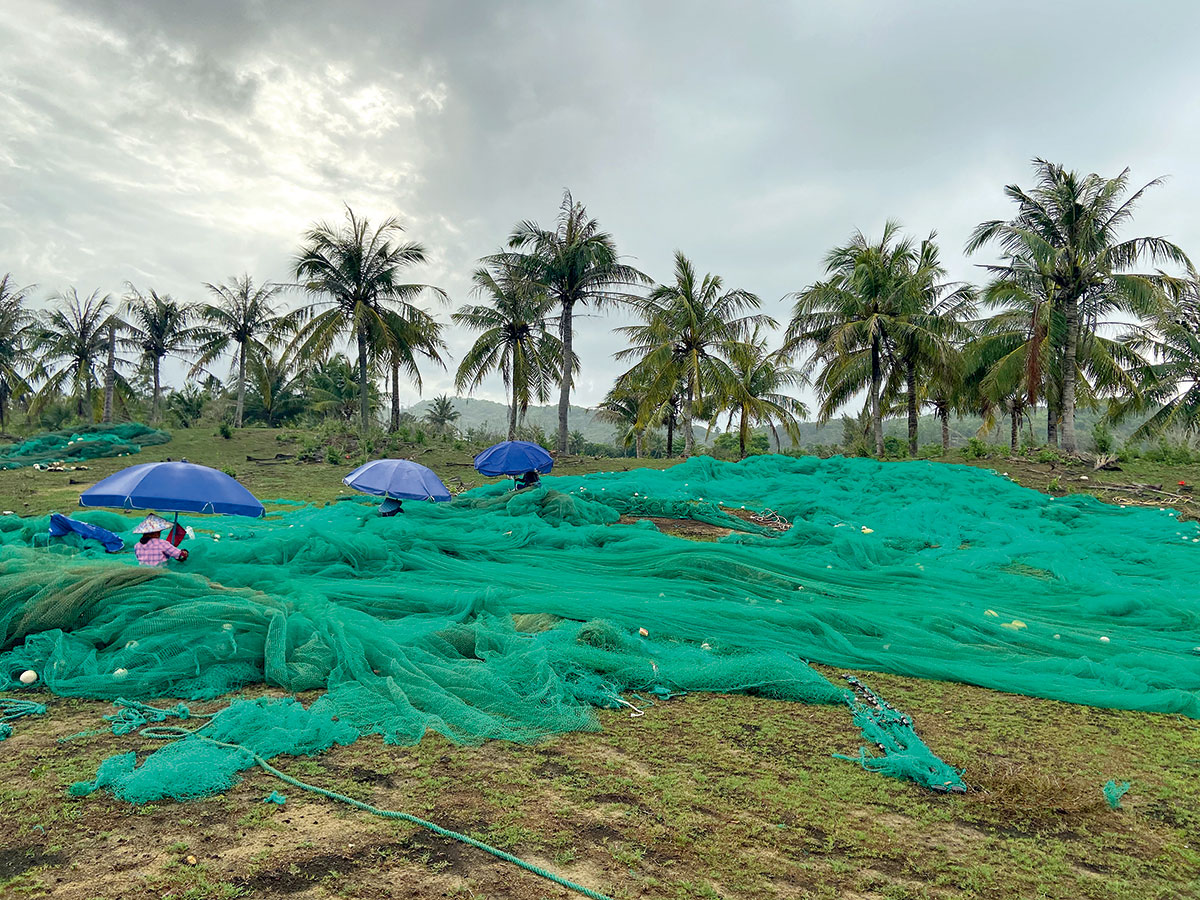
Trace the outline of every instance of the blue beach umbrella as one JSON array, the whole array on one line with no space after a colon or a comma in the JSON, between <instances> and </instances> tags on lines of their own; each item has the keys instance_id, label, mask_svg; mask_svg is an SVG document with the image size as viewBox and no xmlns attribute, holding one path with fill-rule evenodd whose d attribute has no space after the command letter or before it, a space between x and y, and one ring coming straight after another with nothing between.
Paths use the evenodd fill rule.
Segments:
<instances>
[{"instance_id":1,"label":"blue beach umbrella","mask_svg":"<svg viewBox=\"0 0 1200 900\"><path fill-rule=\"evenodd\" d=\"M353 471L343 479L343 483L361 493L401 500L422 500L449 501L451 496L449 491L433 471L427 467L409 460L391 459L381 459L367 462Z\"/></svg>"},{"instance_id":2,"label":"blue beach umbrella","mask_svg":"<svg viewBox=\"0 0 1200 900\"><path fill-rule=\"evenodd\" d=\"M181 461L148 463L132 466L103 479L80 496L80 506L152 510L178 513L183 512L261 517L265 513L263 505L243 486L224 472L197 464Z\"/></svg>"},{"instance_id":3,"label":"blue beach umbrella","mask_svg":"<svg viewBox=\"0 0 1200 900\"><path fill-rule=\"evenodd\" d=\"M554 461L550 454L539 445L524 441L505 441L492 446L478 454L474 460L474 468L485 476L520 475L530 471L535 471L541 474L549 473L552 469Z\"/></svg>"}]
</instances>

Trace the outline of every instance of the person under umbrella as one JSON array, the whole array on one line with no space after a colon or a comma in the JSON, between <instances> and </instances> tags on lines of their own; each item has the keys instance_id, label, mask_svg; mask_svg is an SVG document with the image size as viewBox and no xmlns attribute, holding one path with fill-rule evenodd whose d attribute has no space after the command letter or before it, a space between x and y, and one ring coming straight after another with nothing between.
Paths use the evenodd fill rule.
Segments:
<instances>
[{"instance_id":1,"label":"person under umbrella","mask_svg":"<svg viewBox=\"0 0 1200 900\"><path fill-rule=\"evenodd\" d=\"M382 497L378 515L384 517L392 517L403 512L402 500L446 502L452 499L449 491L433 471L422 465L409 460L391 459L381 459L367 462L353 471L343 479L343 483L359 492Z\"/></svg>"},{"instance_id":2,"label":"person under umbrella","mask_svg":"<svg viewBox=\"0 0 1200 900\"><path fill-rule=\"evenodd\" d=\"M168 559L175 559L182 562L187 560L189 553L167 540L161 538L162 531L172 529L172 523L155 514L151 514L132 530L141 537L134 549L139 565L153 567L161 567L166 565Z\"/></svg>"},{"instance_id":3,"label":"person under umbrella","mask_svg":"<svg viewBox=\"0 0 1200 900\"><path fill-rule=\"evenodd\" d=\"M520 490L530 487L536 487L540 485L540 474L535 470L529 470L515 480L515 485L514 490Z\"/></svg>"},{"instance_id":4,"label":"person under umbrella","mask_svg":"<svg viewBox=\"0 0 1200 900\"><path fill-rule=\"evenodd\" d=\"M514 479L514 490L540 486L540 475L550 473L554 464L553 457L542 447L534 443L523 441L504 441L490 447L478 454L474 460L474 468L485 476L493 477L506 475Z\"/></svg>"}]
</instances>

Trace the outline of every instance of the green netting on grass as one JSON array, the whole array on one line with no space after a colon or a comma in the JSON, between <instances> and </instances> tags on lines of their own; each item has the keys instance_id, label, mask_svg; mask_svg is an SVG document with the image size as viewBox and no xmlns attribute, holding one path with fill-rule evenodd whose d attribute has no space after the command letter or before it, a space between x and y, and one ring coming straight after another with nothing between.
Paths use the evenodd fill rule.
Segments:
<instances>
[{"instance_id":1,"label":"green netting on grass","mask_svg":"<svg viewBox=\"0 0 1200 900\"><path fill-rule=\"evenodd\" d=\"M0 470L72 462L80 462L103 457L121 456L139 453L142 447L166 443L171 439L169 433L140 424L131 423L109 426L87 426L74 431L61 431L45 433L5 447L0 448Z\"/></svg>"},{"instance_id":2,"label":"green netting on grass","mask_svg":"<svg viewBox=\"0 0 1200 900\"><path fill-rule=\"evenodd\" d=\"M359 734L378 733L391 743L412 743L431 729L465 744L496 738L528 742L550 733L597 728L594 706L620 706L631 692L737 691L807 703L850 703L867 736L892 762L862 764L936 786L946 782L902 715L861 703L811 669L805 661L974 683L1003 690L1088 704L1200 716L1200 528L1162 510L1108 506L1086 497L1052 499L985 470L937 464L769 456L731 465L700 457L670 469L544 479L542 488L510 494L500 484L474 490L447 504L406 503L404 517L380 518L373 502L344 501L322 508L289 505L261 520L192 517L198 532L187 564L160 571L132 567L132 554L29 549L29 536L46 522L0 517L0 689L15 689L19 672L33 668L49 689L63 696L211 698L258 681L295 691L322 689L322 708ZM620 513L697 517L741 530L711 544L661 534L651 523L618 524ZM793 523L784 533L755 528L724 510L776 509ZM103 527L126 532L136 519L108 514Z\"/></svg>"}]
</instances>

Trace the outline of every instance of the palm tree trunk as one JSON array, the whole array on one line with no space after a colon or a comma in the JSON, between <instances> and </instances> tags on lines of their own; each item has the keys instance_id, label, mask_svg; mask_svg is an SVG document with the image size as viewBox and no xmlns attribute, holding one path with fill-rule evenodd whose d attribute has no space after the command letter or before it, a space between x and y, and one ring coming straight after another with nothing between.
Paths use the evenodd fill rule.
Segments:
<instances>
[{"instance_id":1,"label":"palm tree trunk","mask_svg":"<svg viewBox=\"0 0 1200 900\"><path fill-rule=\"evenodd\" d=\"M673 401L668 415L667 424L666 457L671 459L673 455L673 445L676 415L675 414Z\"/></svg>"},{"instance_id":2,"label":"palm tree trunk","mask_svg":"<svg viewBox=\"0 0 1200 900\"><path fill-rule=\"evenodd\" d=\"M884 454L884 445L880 403L881 367L879 339L875 338L872 343L871 358L871 382L870 397L872 426L875 446L875 451L877 458L882 458Z\"/></svg>"},{"instance_id":3,"label":"palm tree trunk","mask_svg":"<svg viewBox=\"0 0 1200 900\"><path fill-rule=\"evenodd\" d=\"M152 417L154 424L159 424L161 420L160 395L161 390L160 377L160 366L161 358L156 356L153 362L153 387L152 410Z\"/></svg>"},{"instance_id":4,"label":"palm tree trunk","mask_svg":"<svg viewBox=\"0 0 1200 900\"><path fill-rule=\"evenodd\" d=\"M744 405L741 411L739 430L739 460L745 459L746 455L747 433L747 419Z\"/></svg>"},{"instance_id":5,"label":"palm tree trunk","mask_svg":"<svg viewBox=\"0 0 1200 900\"><path fill-rule=\"evenodd\" d=\"M1065 311L1066 331L1063 363L1061 409L1062 421L1062 444L1064 452L1073 456L1077 451L1075 428L1075 388L1076 360L1078 340L1078 299L1072 298L1067 301Z\"/></svg>"},{"instance_id":6,"label":"palm tree trunk","mask_svg":"<svg viewBox=\"0 0 1200 900\"><path fill-rule=\"evenodd\" d=\"M112 424L115 380L115 335L116 331L115 324L110 323L104 387L104 398L102 422L106 424Z\"/></svg>"},{"instance_id":7,"label":"palm tree trunk","mask_svg":"<svg viewBox=\"0 0 1200 900\"><path fill-rule=\"evenodd\" d=\"M95 418L93 384L94 377L90 367L86 370L85 377L85 385L84 398L86 406L86 420L88 424L95 423Z\"/></svg>"},{"instance_id":8,"label":"palm tree trunk","mask_svg":"<svg viewBox=\"0 0 1200 900\"><path fill-rule=\"evenodd\" d=\"M514 383L509 410L508 427L507 440L511 441L516 439L517 423L517 415L518 407L516 393L516 388Z\"/></svg>"},{"instance_id":9,"label":"palm tree trunk","mask_svg":"<svg viewBox=\"0 0 1200 900\"><path fill-rule=\"evenodd\" d=\"M1011 451L1014 456L1019 452L1019 426L1020 416L1018 403L1013 402L1010 407L1011 417L1011 426L1010 445Z\"/></svg>"},{"instance_id":10,"label":"palm tree trunk","mask_svg":"<svg viewBox=\"0 0 1200 900\"><path fill-rule=\"evenodd\" d=\"M682 412L682 427L684 431L684 457L688 458L694 455L694 436L692 423L693 405L693 385L690 375L689 377L685 401Z\"/></svg>"},{"instance_id":11,"label":"palm tree trunk","mask_svg":"<svg viewBox=\"0 0 1200 900\"><path fill-rule=\"evenodd\" d=\"M238 428L243 427L244 404L246 375L246 345L243 341L239 346L238 391L234 425Z\"/></svg>"},{"instance_id":12,"label":"palm tree trunk","mask_svg":"<svg viewBox=\"0 0 1200 900\"><path fill-rule=\"evenodd\" d=\"M948 408L944 407L939 409L938 414L941 421L942 439L942 453L943 457L948 455L950 442L949 423L949 413Z\"/></svg>"},{"instance_id":13,"label":"palm tree trunk","mask_svg":"<svg viewBox=\"0 0 1200 900\"><path fill-rule=\"evenodd\" d=\"M642 459L644 452L645 429L635 430L635 458Z\"/></svg>"},{"instance_id":14,"label":"palm tree trunk","mask_svg":"<svg viewBox=\"0 0 1200 900\"><path fill-rule=\"evenodd\" d=\"M918 418L916 392L916 372L914 363L908 362L906 376L907 384L908 424L908 439L910 456L916 457L918 450Z\"/></svg>"},{"instance_id":15,"label":"palm tree trunk","mask_svg":"<svg viewBox=\"0 0 1200 900\"><path fill-rule=\"evenodd\" d=\"M399 378L400 370L398 358L393 357L392 362L392 387L391 408L390 431L394 433L399 429L400 408L399 399Z\"/></svg>"},{"instance_id":16,"label":"palm tree trunk","mask_svg":"<svg viewBox=\"0 0 1200 900\"><path fill-rule=\"evenodd\" d=\"M1052 389L1047 392L1047 443L1049 447L1057 448L1058 444L1058 433L1057 429L1058 411Z\"/></svg>"},{"instance_id":17,"label":"palm tree trunk","mask_svg":"<svg viewBox=\"0 0 1200 900\"><path fill-rule=\"evenodd\" d=\"M367 350L367 336L365 325L360 324L357 330L358 358L360 399L360 427L364 433L368 431L369 427L368 367Z\"/></svg>"},{"instance_id":18,"label":"palm tree trunk","mask_svg":"<svg viewBox=\"0 0 1200 900\"><path fill-rule=\"evenodd\" d=\"M564 302L560 322L563 353L561 382L558 415L558 433L557 448L559 453L566 454L568 437L568 415L573 375L572 370L573 353L572 346L572 303Z\"/></svg>"}]
</instances>

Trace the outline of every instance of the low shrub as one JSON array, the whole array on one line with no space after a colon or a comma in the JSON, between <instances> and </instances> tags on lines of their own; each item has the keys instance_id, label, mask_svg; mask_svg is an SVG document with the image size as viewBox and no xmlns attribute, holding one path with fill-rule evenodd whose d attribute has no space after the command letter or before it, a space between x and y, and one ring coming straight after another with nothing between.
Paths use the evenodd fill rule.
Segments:
<instances>
[{"instance_id":1,"label":"low shrub","mask_svg":"<svg viewBox=\"0 0 1200 900\"><path fill-rule=\"evenodd\" d=\"M907 441L895 435L889 435L884 437L884 455L889 458L900 459L908 458L909 452Z\"/></svg>"},{"instance_id":2,"label":"low shrub","mask_svg":"<svg viewBox=\"0 0 1200 900\"><path fill-rule=\"evenodd\" d=\"M991 457L991 452L988 444L979 438L973 437L968 439L966 446L962 448L962 453L965 458L970 459L981 459Z\"/></svg>"}]
</instances>

